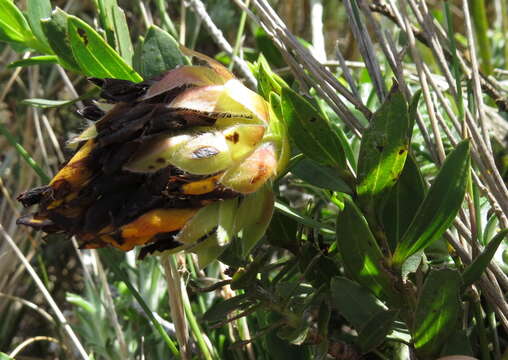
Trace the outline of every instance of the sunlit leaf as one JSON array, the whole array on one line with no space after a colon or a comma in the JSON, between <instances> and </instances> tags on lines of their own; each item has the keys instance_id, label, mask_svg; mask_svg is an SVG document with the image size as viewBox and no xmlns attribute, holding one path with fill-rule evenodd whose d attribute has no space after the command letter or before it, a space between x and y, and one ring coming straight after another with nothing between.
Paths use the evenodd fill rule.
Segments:
<instances>
[{"instance_id":1,"label":"sunlit leaf","mask_svg":"<svg viewBox=\"0 0 508 360\"><path fill-rule=\"evenodd\" d=\"M460 297L460 291L462 284L461 278L459 273L453 270L447 269L433 271L428 275L418 300L415 316L414 330L412 330L415 347L418 355L424 358L436 358L445 342L457 325L461 308Z\"/></svg>"},{"instance_id":2,"label":"sunlit leaf","mask_svg":"<svg viewBox=\"0 0 508 360\"><path fill-rule=\"evenodd\" d=\"M451 224L461 206L464 197L468 176L470 164L469 141L465 140L459 144L447 157L440 171L429 190L429 191L407 230L402 237L394 253L392 262L395 267L400 267L405 260L411 255L420 250L424 249L434 241L438 239Z\"/></svg>"},{"instance_id":3,"label":"sunlit leaf","mask_svg":"<svg viewBox=\"0 0 508 360\"><path fill-rule=\"evenodd\" d=\"M369 212L374 212L378 198L386 193L399 180L409 148L409 139L408 135L409 121L408 107L402 94L395 85L380 109L373 114L370 125L363 135L360 150L358 162L358 183L357 191L361 206Z\"/></svg>"},{"instance_id":4,"label":"sunlit leaf","mask_svg":"<svg viewBox=\"0 0 508 360\"><path fill-rule=\"evenodd\" d=\"M79 18L72 16L68 16L68 28L71 48L75 58L80 67L87 76L102 78L111 78L127 80L135 82L139 82L143 80L104 40L95 30Z\"/></svg>"},{"instance_id":5,"label":"sunlit leaf","mask_svg":"<svg viewBox=\"0 0 508 360\"><path fill-rule=\"evenodd\" d=\"M68 25L67 23L69 15L59 8L57 7L51 14L49 18L41 20L41 27L50 46L53 52L58 56L58 60L61 65L67 69L74 71L80 71L79 65L77 63L72 52L68 30Z\"/></svg>"},{"instance_id":6,"label":"sunlit leaf","mask_svg":"<svg viewBox=\"0 0 508 360\"><path fill-rule=\"evenodd\" d=\"M42 28L41 19L50 17L51 13L51 4L49 0L27 0L27 16L33 33L37 39L41 43L41 47L47 54L52 52L45 34Z\"/></svg>"}]
</instances>

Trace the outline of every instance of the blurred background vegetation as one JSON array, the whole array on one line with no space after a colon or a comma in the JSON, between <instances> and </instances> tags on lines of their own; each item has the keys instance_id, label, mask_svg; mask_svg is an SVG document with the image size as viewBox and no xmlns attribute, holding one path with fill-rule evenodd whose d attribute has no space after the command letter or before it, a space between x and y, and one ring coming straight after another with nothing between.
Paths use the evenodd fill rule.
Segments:
<instances>
[{"instance_id":1,"label":"blurred background vegetation","mask_svg":"<svg viewBox=\"0 0 508 360\"><path fill-rule=\"evenodd\" d=\"M273 72L306 98L328 121L332 130L344 136L351 166L359 157L361 141L356 128L349 126L333 104L347 103L347 111L360 126L367 127L369 115L341 96L341 103L318 91L307 78L323 81L288 43L273 44L269 26L265 30L237 4L242 3L267 25L269 21L260 16L268 3L297 38L298 44L328 69L331 75L372 113L378 110L394 80L407 89L405 99L425 86L430 88L418 106L420 117L412 136L411 153L424 180L422 194L438 173L445 155L466 135L453 121L465 123L468 108L475 124L485 115L491 143L488 159L471 167L481 181L468 184L466 199L453 226L416 254L419 262L402 277L411 289L409 303L423 302L423 294L446 293L439 281L449 288L453 315L445 328L432 327L440 318L425 317L438 305L430 300L427 308L415 306L407 317L401 316L401 310L357 279L348 267L348 255L337 243L336 221L344 205L344 184L339 173L300 154L298 139L290 132L295 147L288 174L274 182L278 196L275 215L264 239L247 258L237 259L233 250L201 271L192 253L170 258L180 275L172 290L180 291L190 332L188 359L385 359L434 358L454 354L486 359L508 359L507 284L508 250L502 229L506 228L506 188L489 175L495 172L488 160L493 160L503 181L508 178L507 124L508 94L508 2L504 0L469 0L469 14L464 14L464 1L363 1L315 0L254 1L205 0L203 13L198 1L173 0L117 1L118 9L123 10L134 50L154 24L184 45L220 60L251 87L231 53L253 65L262 54ZM180 358L177 339L182 330L170 310L165 272L157 256L136 262L136 250L126 254L110 249L80 251L66 236L44 236L14 223L24 211L15 199L20 192L45 182L72 152L66 141L87 127L75 110L99 95L97 89L87 81L87 74L56 63L44 43L8 40L5 20L0 23L0 185L0 219L2 238L0 245L0 353L0 359L61 359L84 358L77 342L91 359L149 359ZM120 53L117 28L109 28L104 6L116 6L113 0L79 1L51 1L50 10L57 7L91 25ZM41 31L33 17L46 15L47 3L41 0L17 0L14 5L26 13L33 32ZM67 322L63 322L13 249L10 238L33 267ZM484 254L470 283L464 280L465 268L480 254ZM424 331L436 344L420 346L415 336ZM408 322L408 318L430 321L426 330ZM412 25L416 43L410 39L400 18ZM10 6L10 0L0 0L0 13ZM471 57L470 36L475 40L476 57ZM473 159L481 158L482 148L475 145ZM408 201L418 201L418 193L407 192ZM480 70L481 81L474 83L475 68ZM479 279L492 257L493 267ZM72 341L69 324L78 340ZM390 63L387 53L398 55ZM443 31L432 32L437 23Z\"/></svg>"}]
</instances>

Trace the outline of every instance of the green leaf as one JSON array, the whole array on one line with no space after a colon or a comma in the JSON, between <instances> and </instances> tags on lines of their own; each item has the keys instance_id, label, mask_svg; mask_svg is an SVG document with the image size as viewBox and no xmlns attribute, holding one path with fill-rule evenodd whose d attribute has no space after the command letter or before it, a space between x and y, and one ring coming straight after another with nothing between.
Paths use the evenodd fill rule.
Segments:
<instances>
[{"instance_id":1,"label":"green leaf","mask_svg":"<svg viewBox=\"0 0 508 360\"><path fill-rule=\"evenodd\" d=\"M3 352L0 352L0 360L15 360L7 354Z\"/></svg>"},{"instance_id":2,"label":"green leaf","mask_svg":"<svg viewBox=\"0 0 508 360\"><path fill-rule=\"evenodd\" d=\"M51 12L52 8L49 0L27 0L27 16L33 33L42 45L44 52L48 53L52 52L45 34L43 31L41 23L41 19L48 18L51 16Z\"/></svg>"},{"instance_id":3,"label":"green leaf","mask_svg":"<svg viewBox=\"0 0 508 360\"><path fill-rule=\"evenodd\" d=\"M323 224L322 224L310 217L303 215L292 209L287 205L279 201L275 201L275 210L291 218L304 225L315 228L324 234L332 235L336 234L334 230Z\"/></svg>"},{"instance_id":4,"label":"green leaf","mask_svg":"<svg viewBox=\"0 0 508 360\"><path fill-rule=\"evenodd\" d=\"M473 357L474 353L471 346L472 341L470 339L468 335L469 330L463 329L455 329L453 333L449 337L446 342L440 354L441 357L448 356L457 355L461 355ZM469 358L464 358L464 360L469 360Z\"/></svg>"},{"instance_id":5,"label":"green leaf","mask_svg":"<svg viewBox=\"0 0 508 360\"><path fill-rule=\"evenodd\" d=\"M41 27L53 52L57 55L62 66L69 70L80 72L80 68L75 59L71 49L67 23L69 15L59 8L57 7L51 14L50 18L41 20Z\"/></svg>"},{"instance_id":6,"label":"green leaf","mask_svg":"<svg viewBox=\"0 0 508 360\"><path fill-rule=\"evenodd\" d=\"M25 99L21 102L24 104L39 108L53 108L71 104L79 100L80 99L68 100L53 100L37 98L32 98L28 99Z\"/></svg>"},{"instance_id":7,"label":"green leaf","mask_svg":"<svg viewBox=\"0 0 508 360\"><path fill-rule=\"evenodd\" d=\"M178 43L169 33L153 25L149 29L141 46L137 47L135 56L137 63L137 69L142 76L146 79L155 77L169 70L181 65L188 64L187 58L181 52Z\"/></svg>"},{"instance_id":8,"label":"green leaf","mask_svg":"<svg viewBox=\"0 0 508 360\"><path fill-rule=\"evenodd\" d=\"M373 235L370 230L367 222L357 206L348 198L344 196L345 204L344 210L338 215L336 227L336 236L337 246L340 251L341 257L345 268L352 278L362 285L368 288L377 296L383 297L397 304L400 299L400 295L396 293L391 283L391 278L384 268L385 259Z\"/></svg>"},{"instance_id":9,"label":"green leaf","mask_svg":"<svg viewBox=\"0 0 508 360\"><path fill-rule=\"evenodd\" d=\"M68 16L68 28L71 47L75 58L80 67L84 72L88 76L103 78L111 78L127 80L135 82L139 82L143 80L112 48L108 45L96 31L83 21L73 16Z\"/></svg>"},{"instance_id":10,"label":"green leaf","mask_svg":"<svg viewBox=\"0 0 508 360\"><path fill-rule=\"evenodd\" d=\"M280 68L286 66L286 64L280 52L277 47L273 43L273 42L263 29L259 27L256 31L255 35L256 47L262 53L269 63L276 67L276 68Z\"/></svg>"},{"instance_id":11,"label":"green leaf","mask_svg":"<svg viewBox=\"0 0 508 360\"><path fill-rule=\"evenodd\" d=\"M338 167L342 171L346 171L346 158L340 142L336 135L332 130L327 120L323 117L322 113L301 96L288 88L282 88L281 97L282 110L283 118L287 125L290 137L298 147L306 156L315 161L322 164Z\"/></svg>"},{"instance_id":12,"label":"green leaf","mask_svg":"<svg viewBox=\"0 0 508 360\"><path fill-rule=\"evenodd\" d=\"M258 90L261 95L268 100L270 92L273 92L280 96L282 87L286 87L288 86L283 79L278 76L277 74L273 73L265 57L261 53L256 64L254 73L258 82Z\"/></svg>"},{"instance_id":13,"label":"green leaf","mask_svg":"<svg viewBox=\"0 0 508 360\"><path fill-rule=\"evenodd\" d=\"M475 282L479 280L481 276L491 261L501 243L506 237L508 233L508 229L503 229L491 240L480 255L468 266L467 266L462 275L463 282L465 287L471 285Z\"/></svg>"},{"instance_id":14,"label":"green leaf","mask_svg":"<svg viewBox=\"0 0 508 360\"><path fill-rule=\"evenodd\" d=\"M227 299L223 301L217 302L210 307L203 316L202 320L209 322L217 322L225 320L227 317L227 315L236 310L240 310L245 308L251 305L252 303L247 296L248 295L242 294L244 295L239 295L232 298Z\"/></svg>"},{"instance_id":15,"label":"green leaf","mask_svg":"<svg viewBox=\"0 0 508 360\"><path fill-rule=\"evenodd\" d=\"M395 268L399 268L406 259L417 251L424 249L441 236L451 224L461 206L465 193L468 178L470 164L469 141L464 140L448 155L442 167L424 200L407 230L404 234L394 253L392 263Z\"/></svg>"},{"instance_id":16,"label":"green leaf","mask_svg":"<svg viewBox=\"0 0 508 360\"><path fill-rule=\"evenodd\" d=\"M399 313L398 309L379 312L372 317L363 327L359 332L358 339L357 341L364 354L374 349L383 342L392 330L395 321Z\"/></svg>"},{"instance_id":17,"label":"green leaf","mask_svg":"<svg viewBox=\"0 0 508 360\"><path fill-rule=\"evenodd\" d=\"M248 195L241 202L236 215L236 220L235 231L243 230L241 238L242 242L242 257L245 258L256 244L264 235L270 223L270 221L274 211L274 202L275 200L273 192L269 185L265 185L255 192Z\"/></svg>"},{"instance_id":18,"label":"green leaf","mask_svg":"<svg viewBox=\"0 0 508 360\"><path fill-rule=\"evenodd\" d=\"M291 218L282 215L278 213L275 213L272 218L271 224L267 230L267 240L271 245L289 250L295 254L299 253L298 252L298 241L296 236L297 228L297 223Z\"/></svg>"},{"instance_id":19,"label":"green leaf","mask_svg":"<svg viewBox=\"0 0 508 360\"><path fill-rule=\"evenodd\" d=\"M461 308L460 297L460 291L462 284L460 274L456 271L448 269L444 269L431 272L426 279L416 307L414 328L412 334L415 348L419 357L424 358L436 358L440 352L443 345L456 327L458 321Z\"/></svg>"},{"instance_id":20,"label":"green leaf","mask_svg":"<svg viewBox=\"0 0 508 360\"><path fill-rule=\"evenodd\" d=\"M305 157L292 167L291 172L296 176L310 184L318 187L349 194L352 194L353 192L346 182L340 178L341 175L337 168L320 164Z\"/></svg>"},{"instance_id":21,"label":"green leaf","mask_svg":"<svg viewBox=\"0 0 508 360\"><path fill-rule=\"evenodd\" d=\"M126 63L130 66L132 66L132 61L134 52L130 36L129 29L128 25L126 20L125 13L119 6L115 4L112 8L112 16L113 24L115 31L115 35L117 42L117 47L118 51Z\"/></svg>"},{"instance_id":22,"label":"green leaf","mask_svg":"<svg viewBox=\"0 0 508 360\"><path fill-rule=\"evenodd\" d=\"M332 279L330 287L331 291L332 307L336 309L353 327L358 330L363 328L370 320L373 316L386 311L384 306L364 287L346 278L337 276Z\"/></svg>"},{"instance_id":23,"label":"green leaf","mask_svg":"<svg viewBox=\"0 0 508 360\"><path fill-rule=\"evenodd\" d=\"M32 43L36 40L32 33L29 25L22 13L11 0L0 0L0 41L23 43L25 44Z\"/></svg>"},{"instance_id":24,"label":"green leaf","mask_svg":"<svg viewBox=\"0 0 508 360\"><path fill-rule=\"evenodd\" d=\"M380 209L383 226L388 238L388 241L392 250L394 249L409 226L425 196L425 184L422 176L413 156L410 153L407 158L401 175L397 183L391 190L382 209Z\"/></svg>"},{"instance_id":25,"label":"green leaf","mask_svg":"<svg viewBox=\"0 0 508 360\"><path fill-rule=\"evenodd\" d=\"M408 108L404 97L395 84L384 103L373 115L368 129L363 133L358 162L358 183L357 192L363 208L373 211L380 196L385 195L390 188L395 185L401 174L409 148L409 139L408 135L409 123Z\"/></svg>"},{"instance_id":26,"label":"green leaf","mask_svg":"<svg viewBox=\"0 0 508 360\"><path fill-rule=\"evenodd\" d=\"M29 58L16 61L15 61L11 63L7 66L8 68L23 67L36 65L49 64L53 64L58 63L58 57L54 55L43 55L41 56L34 56Z\"/></svg>"}]
</instances>

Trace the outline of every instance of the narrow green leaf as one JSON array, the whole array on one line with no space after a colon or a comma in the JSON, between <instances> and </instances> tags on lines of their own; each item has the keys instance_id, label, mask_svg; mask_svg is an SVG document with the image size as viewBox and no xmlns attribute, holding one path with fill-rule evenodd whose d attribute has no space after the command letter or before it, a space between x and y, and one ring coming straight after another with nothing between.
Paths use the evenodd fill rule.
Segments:
<instances>
[{"instance_id":1,"label":"narrow green leaf","mask_svg":"<svg viewBox=\"0 0 508 360\"><path fill-rule=\"evenodd\" d=\"M352 194L353 192L346 182L340 178L341 174L336 168L330 166L322 165L314 161L307 158L304 158L295 165L291 170L294 175L312 185L322 188L349 194Z\"/></svg>"},{"instance_id":2,"label":"narrow green leaf","mask_svg":"<svg viewBox=\"0 0 508 360\"><path fill-rule=\"evenodd\" d=\"M343 211L338 215L336 227L336 232L337 246L340 251L341 257L345 268L352 278L362 285L370 289L376 296L380 296L396 303L400 300L400 296L396 292L391 283L391 278L384 268L385 259L374 237L369 228L369 225L360 211L352 201L345 197L345 206Z\"/></svg>"},{"instance_id":3,"label":"narrow green leaf","mask_svg":"<svg viewBox=\"0 0 508 360\"><path fill-rule=\"evenodd\" d=\"M38 65L47 64L53 64L58 63L58 57L54 55L44 55L40 56L36 56L12 62L6 67L11 68L22 67Z\"/></svg>"},{"instance_id":4,"label":"narrow green leaf","mask_svg":"<svg viewBox=\"0 0 508 360\"><path fill-rule=\"evenodd\" d=\"M377 300L375 296L364 287L346 278L337 276L332 279L330 287L331 291L332 307L336 309L353 327L358 330L363 328L373 316L386 311L384 306Z\"/></svg>"},{"instance_id":5,"label":"narrow green leaf","mask_svg":"<svg viewBox=\"0 0 508 360\"><path fill-rule=\"evenodd\" d=\"M57 7L51 14L50 18L41 20L41 27L53 52L57 55L62 66L69 70L79 72L80 69L74 57L71 49L67 22L69 15L59 8Z\"/></svg>"},{"instance_id":6,"label":"narrow green leaf","mask_svg":"<svg viewBox=\"0 0 508 360\"><path fill-rule=\"evenodd\" d=\"M23 43L35 42L35 39L29 25L22 13L11 0L0 0L0 41Z\"/></svg>"},{"instance_id":7,"label":"narrow green leaf","mask_svg":"<svg viewBox=\"0 0 508 360\"><path fill-rule=\"evenodd\" d=\"M51 16L51 12L52 8L49 0L27 0L27 15L32 31L35 36L43 46L46 53L50 53L52 52L47 39L41 25L41 19L48 18Z\"/></svg>"},{"instance_id":8,"label":"narrow green leaf","mask_svg":"<svg viewBox=\"0 0 508 360\"><path fill-rule=\"evenodd\" d=\"M327 120L323 117L322 113L313 106L306 100L295 92L288 88L282 88L281 97L282 110L283 118L287 125L290 137L304 154L308 157L322 164L334 166L338 167L342 171L346 171L346 158L340 142L336 135L332 130Z\"/></svg>"},{"instance_id":9,"label":"narrow green leaf","mask_svg":"<svg viewBox=\"0 0 508 360\"><path fill-rule=\"evenodd\" d=\"M298 222L304 225L315 228L324 234L333 235L335 234L335 231L329 227L307 216L303 215L292 209L287 205L279 201L275 201L275 209L282 214L289 217L294 219Z\"/></svg>"},{"instance_id":10,"label":"narrow green leaf","mask_svg":"<svg viewBox=\"0 0 508 360\"><path fill-rule=\"evenodd\" d=\"M375 209L375 203L379 197L385 195L388 190L395 185L401 174L409 148L409 116L408 107L404 98L398 87L394 85L384 103L373 115L368 129L363 133L358 162L358 183L357 192L362 206L366 209Z\"/></svg>"},{"instance_id":11,"label":"narrow green leaf","mask_svg":"<svg viewBox=\"0 0 508 360\"><path fill-rule=\"evenodd\" d=\"M73 100L55 100L36 98L32 98L28 99L25 99L21 102L24 104L39 108L51 108L58 107L66 105L71 104L78 100L79 99Z\"/></svg>"},{"instance_id":12,"label":"narrow green leaf","mask_svg":"<svg viewBox=\"0 0 508 360\"><path fill-rule=\"evenodd\" d=\"M41 180L43 184L49 183L50 179L48 175L45 172L23 147L15 138L4 125L0 123L0 133L6 138L10 145L14 147L18 153L37 174Z\"/></svg>"},{"instance_id":13,"label":"narrow green leaf","mask_svg":"<svg viewBox=\"0 0 508 360\"><path fill-rule=\"evenodd\" d=\"M460 297L460 291L462 284L460 274L456 271L448 269L443 269L430 272L423 286L422 292L418 300L415 315L415 324L412 334L415 348L419 357L424 358L436 358L440 352L443 345L456 327L461 308Z\"/></svg>"},{"instance_id":14,"label":"narrow green leaf","mask_svg":"<svg viewBox=\"0 0 508 360\"><path fill-rule=\"evenodd\" d=\"M420 250L424 249L441 236L451 224L461 206L465 193L467 183L470 164L469 141L464 140L448 155L442 167L424 200L408 228L404 234L394 253L392 262L394 267L398 268L411 255Z\"/></svg>"},{"instance_id":15,"label":"narrow green leaf","mask_svg":"<svg viewBox=\"0 0 508 360\"><path fill-rule=\"evenodd\" d=\"M386 340L386 336L389 335L392 330L395 321L399 313L399 310L389 310L387 311L383 311L373 315L371 318L363 327L359 332L358 339L357 341L364 354L374 349L384 341Z\"/></svg>"},{"instance_id":16,"label":"narrow green leaf","mask_svg":"<svg viewBox=\"0 0 508 360\"><path fill-rule=\"evenodd\" d=\"M126 63L130 66L132 66L132 61L134 52L128 25L126 20L125 13L118 5L114 5L112 9L112 14L113 24L115 31L115 35L117 42L117 47L118 51Z\"/></svg>"},{"instance_id":17,"label":"narrow green leaf","mask_svg":"<svg viewBox=\"0 0 508 360\"><path fill-rule=\"evenodd\" d=\"M143 80L111 47L107 44L97 32L82 20L73 16L68 16L68 28L71 48L77 62L86 75L101 78L113 78L133 81L134 82L139 82Z\"/></svg>"},{"instance_id":18,"label":"narrow green leaf","mask_svg":"<svg viewBox=\"0 0 508 360\"><path fill-rule=\"evenodd\" d=\"M391 190L382 209L380 209L384 229L387 235L390 248L394 249L409 226L425 196L425 184L422 176L413 156L410 154L407 158L401 175L397 183Z\"/></svg>"},{"instance_id":19,"label":"narrow green leaf","mask_svg":"<svg viewBox=\"0 0 508 360\"><path fill-rule=\"evenodd\" d=\"M95 2L99 14L99 18L100 24L105 34L107 42L114 49L116 45L113 17L113 9L118 6L116 0L96 0Z\"/></svg>"},{"instance_id":20,"label":"narrow green leaf","mask_svg":"<svg viewBox=\"0 0 508 360\"><path fill-rule=\"evenodd\" d=\"M491 261L501 243L506 237L508 233L508 229L503 229L491 240L480 255L468 266L467 266L462 275L463 282L465 287L471 285L475 282L479 280L481 276Z\"/></svg>"},{"instance_id":21,"label":"narrow green leaf","mask_svg":"<svg viewBox=\"0 0 508 360\"><path fill-rule=\"evenodd\" d=\"M188 60L180 51L178 42L168 33L154 25L149 27L142 45L135 50L139 52L135 56L138 62L138 72L146 79L153 78L169 70L181 65L188 64Z\"/></svg>"},{"instance_id":22,"label":"narrow green leaf","mask_svg":"<svg viewBox=\"0 0 508 360\"><path fill-rule=\"evenodd\" d=\"M422 91L421 90L417 90L413 95L413 96L409 105L409 115L408 138L411 140L414 126L416 121L417 115L418 106ZM410 141L409 141L410 144L412 142Z\"/></svg>"}]
</instances>

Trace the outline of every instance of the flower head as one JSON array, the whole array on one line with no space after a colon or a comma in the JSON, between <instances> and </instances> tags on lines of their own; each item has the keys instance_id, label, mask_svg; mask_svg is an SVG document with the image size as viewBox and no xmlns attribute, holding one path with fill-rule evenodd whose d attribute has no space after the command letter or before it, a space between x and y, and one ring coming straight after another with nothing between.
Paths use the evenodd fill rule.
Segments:
<instances>
[{"instance_id":1,"label":"flower head","mask_svg":"<svg viewBox=\"0 0 508 360\"><path fill-rule=\"evenodd\" d=\"M276 120L268 104L261 96L247 88L219 63L201 54L185 49L185 53L196 57L205 62L206 66L183 66L169 71L158 78L140 83L110 79L90 79L102 89L101 96L114 105L107 113L95 106L84 108L80 114L96 122L73 141L79 143L76 153L47 185L23 193L18 198L25 207L39 204L38 210L33 214L21 217L17 223L40 229L48 233L61 232L76 236L82 248L94 248L112 246L127 251L138 245L144 245L140 256L158 250L207 248L207 253L220 253L235 234L261 220L266 228L273 210L273 197L268 183L285 161L287 141L279 126L271 126ZM248 216L244 208L254 200L262 210L257 217L242 219L236 215Z\"/></svg>"}]
</instances>

